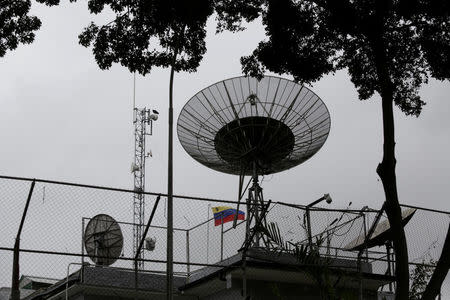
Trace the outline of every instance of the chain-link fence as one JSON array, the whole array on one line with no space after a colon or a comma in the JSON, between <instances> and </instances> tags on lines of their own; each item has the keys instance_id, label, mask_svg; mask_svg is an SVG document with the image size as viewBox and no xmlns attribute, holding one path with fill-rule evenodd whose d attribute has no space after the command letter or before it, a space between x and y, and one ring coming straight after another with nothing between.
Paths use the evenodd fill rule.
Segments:
<instances>
[{"instance_id":1,"label":"chain-link fence","mask_svg":"<svg viewBox=\"0 0 450 300\"><path fill-rule=\"evenodd\" d=\"M145 212L150 212L154 207L157 196L161 197L147 235L156 243L154 249L143 247L143 264L138 273L134 273L134 227L145 225L133 224L133 191L41 180L35 180L20 240L20 274L50 279L61 280L69 286L70 280L78 278L95 285L133 288L145 292L151 287L161 293L165 292L167 217L167 195L155 193L145 193ZM333 268L384 276L394 275L394 258L391 247L383 245L359 251L354 250L356 244L363 242L378 214L376 210L341 210L302 206L279 202L274 202L268 207L265 219L268 224L275 224L284 243L291 245L307 245L312 242L322 258L333 259ZM222 200L182 196L174 196L174 247L173 254L175 278L177 293L200 277L207 277L224 268L239 277L242 267L238 263L243 257L242 249L246 236L246 221L230 222L216 226L211 208L218 206L236 206L237 202ZM0 287L10 287L14 243L33 180L0 176ZM439 259L449 224L449 213L417 208L409 223L405 226L412 275L417 265L432 266ZM123 238L123 248L114 264L109 267L96 268L92 259L86 251L83 239L87 224L98 214L108 214L118 222ZM293 263L286 258L267 259L267 255L254 251L253 263L264 258L266 262ZM450 285L448 277L442 288L443 299L450 296ZM290 282L299 279L291 271L278 274ZM386 283L381 285L383 290L394 289L388 277L383 277ZM92 278L103 278L99 272L108 272L106 282L96 281ZM383 214L378 223L386 222ZM288 275L296 279L287 279Z\"/></svg>"}]
</instances>

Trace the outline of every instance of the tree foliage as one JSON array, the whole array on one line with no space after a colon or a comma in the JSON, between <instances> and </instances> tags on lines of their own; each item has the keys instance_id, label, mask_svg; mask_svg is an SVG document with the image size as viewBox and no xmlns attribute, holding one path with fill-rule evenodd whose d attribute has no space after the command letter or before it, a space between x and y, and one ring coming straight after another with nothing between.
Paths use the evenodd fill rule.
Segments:
<instances>
[{"instance_id":1,"label":"tree foliage","mask_svg":"<svg viewBox=\"0 0 450 300\"><path fill-rule=\"evenodd\" d=\"M376 169L382 181L386 199L386 210L393 232L393 241L396 257L397 299L408 299L409 280L407 243L401 221L401 210L398 199L395 167L396 165L393 102L406 114L419 116L425 102L420 97L418 88L431 77L442 80L450 78L450 21L449 17L450 3L445 0L266 0L251 9L260 12L266 31L267 39L261 42L251 55L241 58L244 72L254 76L261 76L265 69L281 74L287 73L293 75L294 79L306 83L311 83L325 75L346 68L361 100L369 99L377 92L381 97L383 120L383 159ZM247 13L237 13L231 8L228 18L230 23L229 28Z\"/></svg>"},{"instance_id":2,"label":"tree foliage","mask_svg":"<svg viewBox=\"0 0 450 300\"><path fill-rule=\"evenodd\" d=\"M29 13L31 6L31 0L0 0L0 57L3 57L7 51L15 50L20 44L29 44L33 42L35 37L35 32L41 27L41 22L39 18L35 16L29 15ZM43 3L50 6L59 4L59 0L38 0L38 2Z\"/></svg>"},{"instance_id":3,"label":"tree foliage","mask_svg":"<svg viewBox=\"0 0 450 300\"><path fill-rule=\"evenodd\" d=\"M88 0L88 7L90 12L96 14L101 13L107 6L116 15L113 21L100 26L92 22L79 36L79 43L86 47L93 46L93 53L98 64L101 69L109 69L113 63L119 63L127 68L132 72L138 72L143 75L150 73L152 67L170 67L169 94L169 101L168 160L168 185L167 192L168 196L167 241L167 258L168 266L166 271L168 298L172 299L173 283L173 143L173 94L174 72L185 71L192 72L196 70L206 51L205 39L206 35L206 23L208 18L214 11L214 2L210 0L195 0L189 1L167 0Z\"/></svg>"},{"instance_id":4,"label":"tree foliage","mask_svg":"<svg viewBox=\"0 0 450 300\"><path fill-rule=\"evenodd\" d=\"M205 28L207 19L213 12L213 2L208 0L181 1L173 0L139 0L135 1L121 0L90 0L87 5L91 13L99 15L107 6L114 12L115 18L109 24L99 25L92 23L80 34L79 39L80 44L86 47L93 46L93 53L98 64L101 69L109 69L113 63L119 63L127 68L132 72L136 71L143 75L149 73L153 67L168 67L172 65L173 51L177 49L178 57L173 66L175 71L185 71L192 72L196 70L206 50L205 40L206 32Z\"/></svg>"},{"instance_id":5,"label":"tree foliage","mask_svg":"<svg viewBox=\"0 0 450 300\"><path fill-rule=\"evenodd\" d=\"M242 21L246 21L249 22L254 20L259 17L262 11L262 6L265 1L263 0L215 0L215 11L217 15L218 24L217 28L217 32L220 32L224 30L235 31L240 31L246 28L242 26Z\"/></svg>"},{"instance_id":6,"label":"tree foliage","mask_svg":"<svg viewBox=\"0 0 450 300\"><path fill-rule=\"evenodd\" d=\"M329 256L320 254L320 249L323 245L326 238L323 233L316 236L312 244L304 244L300 242L294 243L284 240L281 234L279 227L277 223L269 222L267 228L263 228L263 232L270 246L265 248L267 252L267 259L275 255L275 257L285 254L290 254L296 259L297 265L291 265L291 267L296 268L300 271L304 271L315 283L320 294L321 299L337 299L337 286L340 282L340 278L345 275L345 271L340 268L333 265L333 258ZM328 224L324 231L330 228L334 224ZM305 223L302 227L307 232ZM346 293L343 290L339 293Z\"/></svg>"},{"instance_id":7,"label":"tree foliage","mask_svg":"<svg viewBox=\"0 0 450 300\"><path fill-rule=\"evenodd\" d=\"M31 0L10 1L2 0L0 7L0 57L3 57L7 51L16 49L19 44L29 44L33 42L35 36L35 32L40 28L41 22L37 17L28 15L31 5Z\"/></svg>"},{"instance_id":8,"label":"tree foliage","mask_svg":"<svg viewBox=\"0 0 450 300\"><path fill-rule=\"evenodd\" d=\"M363 0L353 1L310 0L312 1L268 0L261 9L268 40L262 41L251 55L242 58L244 71L256 75L261 74L265 68L278 74L288 73L293 75L295 80L308 83L316 81L326 74L347 68L353 82L357 88L360 99L365 100L373 96L375 92L381 93L381 80L377 74L374 48L379 38L386 52L386 60L392 85L395 104L408 115L419 115L424 103L418 93L421 84L426 82L430 75L438 79L450 79L450 25L448 1L440 0L388 1Z\"/></svg>"},{"instance_id":9,"label":"tree foliage","mask_svg":"<svg viewBox=\"0 0 450 300\"><path fill-rule=\"evenodd\" d=\"M421 264L417 264L414 268L410 273L411 281L411 286L409 296L409 300L420 300L425 289L433 273L435 263L432 259L428 262L424 261L423 260Z\"/></svg>"}]
</instances>

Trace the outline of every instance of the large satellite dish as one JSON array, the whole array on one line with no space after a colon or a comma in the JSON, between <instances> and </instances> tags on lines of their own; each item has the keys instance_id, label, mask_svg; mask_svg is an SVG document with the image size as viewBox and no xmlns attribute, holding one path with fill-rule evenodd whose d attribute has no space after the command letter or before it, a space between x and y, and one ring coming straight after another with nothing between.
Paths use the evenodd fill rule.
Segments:
<instances>
[{"instance_id":1,"label":"large satellite dish","mask_svg":"<svg viewBox=\"0 0 450 300\"><path fill-rule=\"evenodd\" d=\"M87 224L84 235L84 244L88 255L96 265L104 265L108 266L114 263L121 254L123 247L123 236L118 223L111 217L105 214L99 214L92 218Z\"/></svg>"},{"instance_id":2,"label":"large satellite dish","mask_svg":"<svg viewBox=\"0 0 450 300\"><path fill-rule=\"evenodd\" d=\"M239 201L241 200L244 176L252 176L253 186L248 189L247 206L247 234L250 227L250 222L265 224L264 220L266 208L261 189L258 183L258 176L280 172L301 164L318 152L327 139L330 129L330 116L327 108L320 98L305 86L283 78L265 76L260 80L250 77L241 76L218 82L200 91L189 100L183 108L178 119L177 131L180 142L189 155L205 166L224 173L239 175ZM259 246L259 241L263 234L259 233L245 235L254 237L253 245ZM236 227L237 212L234 221ZM261 227L254 226L255 231Z\"/></svg>"},{"instance_id":3,"label":"large satellite dish","mask_svg":"<svg viewBox=\"0 0 450 300\"><path fill-rule=\"evenodd\" d=\"M259 175L274 173L289 169L302 163L318 152L326 140L330 130L330 116L326 106L318 96L305 86L283 78L268 76L259 81L255 78L242 76L221 81L202 90L192 97L183 108L178 119L178 136L183 147L195 160L208 167L221 172L239 175L254 175L255 171Z\"/></svg>"}]
</instances>

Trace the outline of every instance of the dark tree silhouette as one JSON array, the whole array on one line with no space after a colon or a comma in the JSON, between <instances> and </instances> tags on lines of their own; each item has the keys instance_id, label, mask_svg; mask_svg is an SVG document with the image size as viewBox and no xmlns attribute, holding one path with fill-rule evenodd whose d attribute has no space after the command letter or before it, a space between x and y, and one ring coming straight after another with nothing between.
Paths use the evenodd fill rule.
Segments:
<instances>
[{"instance_id":1,"label":"dark tree silhouette","mask_svg":"<svg viewBox=\"0 0 450 300\"><path fill-rule=\"evenodd\" d=\"M33 42L35 37L35 32L41 27L41 22L38 17L29 15L29 13L31 6L31 0L0 0L0 57L2 57L9 51L14 50L21 44L29 44ZM59 4L59 0L38 0L37 2L43 3L50 6Z\"/></svg>"},{"instance_id":2,"label":"dark tree silhouette","mask_svg":"<svg viewBox=\"0 0 450 300\"><path fill-rule=\"evenodd\" d=\"M110 23L100 26L92 23L79 35L79 43L86 47L93 45L93 53L98 64L101 69L109 69L113 63L119 63L127 68L132 72L138 72L143 75L148 74L153 67L170 67L169 98L168 166L168 202L167 259L168 263L167 274L167 291L173 291L173 149L173 88L174 72L184 71L191 72L196 70L206 50L205 41L207 20L214 10L213 1L204 0L179 1L175 0L89 0L88 6L91 13L98 14L107 6L115 13L115 18ZM172 298L171 292L167 292L167 300Z\"/></svg>"},{"instance_id":3,"label":"dark tree silhouette","mask_svg":"<svg viewBox=\"0 0 450 300\"><path fill-rule=\"evenodd\" d=\"M396 272L397 284L396 299L408 299L409 278L407 245L403 228L401 224L401 211L398 199L395 168L396 164L393 105L397 105L405 114L419 116L424 103L418 93L420 86L427 81L430 76L441 80L450 79L450 35L449 2L444 0L281 0L252 1L254 5L245 5L245 1L239 0L222 14L227 29L235 30L234 26L244 17L255 18L255 13L259 11L269 39L261 42L251 55L241 58L244 72L254 76L260 76L266 68L278 74L292 74L295 80L307 83L316 81L324 75L346 67L362 101L368 99L377 93L381 96L384 140L383 159L376 169L384 187L386 202L386 210L394 235L393 242L396 255ZM440 289L441 281L435 286Z\"/></svg>"},{"instance_id":4,"label":"dark tree silhouette","mask_svg":"<svg viewBox=\"0 0 450 300\"><path fill-rule=\"evenodd\" d=\"M92 23L80 34L79 39L80 44L86 47L93 46L93 53L100 69L109 69L113 63L119 63L127 68L132 72L137 72L143 75L150 73L152 67L173 67L175 72L183 71L192 72L196 70L206 50L205 41L206 32L205 27L207 18L212 14L213 10L212 2L208 0L184 1L175 1L153 0L145 1L89 0L88 6L91 13L99 15L107 5L117 15L110 23L99 26Z\"/></svg>"},{"instance_id":5,"label":"dark tree silhouette","mask_svg":"<svg viewBox=\"0 0 450 300\"><path fill-rule=\"evenodd\" d=\"M438 262L439 262L434 271L429 282L425 289L424 293L422 295L422 300L435 300L441 290L441 286L447 275L450 267L450 224L449 226L441 255Z\"/></svg>"},{"instance_id":6,"label":"dark tree silhouette","mask_svg":"<svg viewBox=\"0 0 450 300\"><path fill-rule=\"evenodd\" d=\"M35 32L41 27L41 21L35 16L28 15L31 5L31 1L29 0L14 1L4 0L0 0L0 57L3 57L7 51L16 49L19 44L28 44L32 43L35 37Z\"/></svg>"}]
</instances>

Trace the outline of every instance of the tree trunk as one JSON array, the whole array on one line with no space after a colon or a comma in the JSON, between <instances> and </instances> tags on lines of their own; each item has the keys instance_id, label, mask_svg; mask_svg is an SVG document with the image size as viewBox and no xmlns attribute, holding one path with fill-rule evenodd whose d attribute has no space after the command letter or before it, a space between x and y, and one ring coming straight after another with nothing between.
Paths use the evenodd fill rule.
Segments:
<instances>
[{"instance_id":1,"label":"tree trunk","mask_svg":"<svg viewBox=\"0 0 450 300\"><path fill-rule=\"evenodd\" d=\"M436 267L430 280L422 296L422 300L434 300L439 293L441 289L442 284L446 277L450 267L450 224L447 233L445 242L442 250L441 255L437 263Z\"/></svg>"},{"instance_id":2,"label":"tree trunk","mask_svg":"<svg viewBox=\"0 0 450 300\"><path fill-rule=\"evenodd\" d=\"M383 97L382 103L383 109L384 143L384 152L382 162L378 165L377 170L383 184L386 201L386 211L392 232L393 242L393 247L395 254L395 274L397 283L396 290L396 300L407 300L409 297L409 276L408 255L406 239L402 223L401 209L399 204L397 191L395 167L396 163L394 151L395 145L392 101L387 100Z\"/></svg>"},{"instance_id":3,"label":"tree trunk","mask_svg":"<svg viewBox=\"0 0 450 300\"><path fill-rule=\"evenodd\" d=\"M383 135L384 139L383 150L383 157L382 161L377 168L377 172L381 179L385 194L386 204L385 208L392 231L393 241L393 247L395 254L395 274L397 283L396 292L396 300L407 300L409 297L409 276L408 255L406 239L402 223L401 210L398 199L395 166L396 168L395 149L395 139L393 107L393 94L394 90L388 68L388 61L386 52L382 38L378 38L373 41L372 46L374 51L375 65L378 78L379 90L382 100L383 128Z\"/></svg>"}]
</instances>

